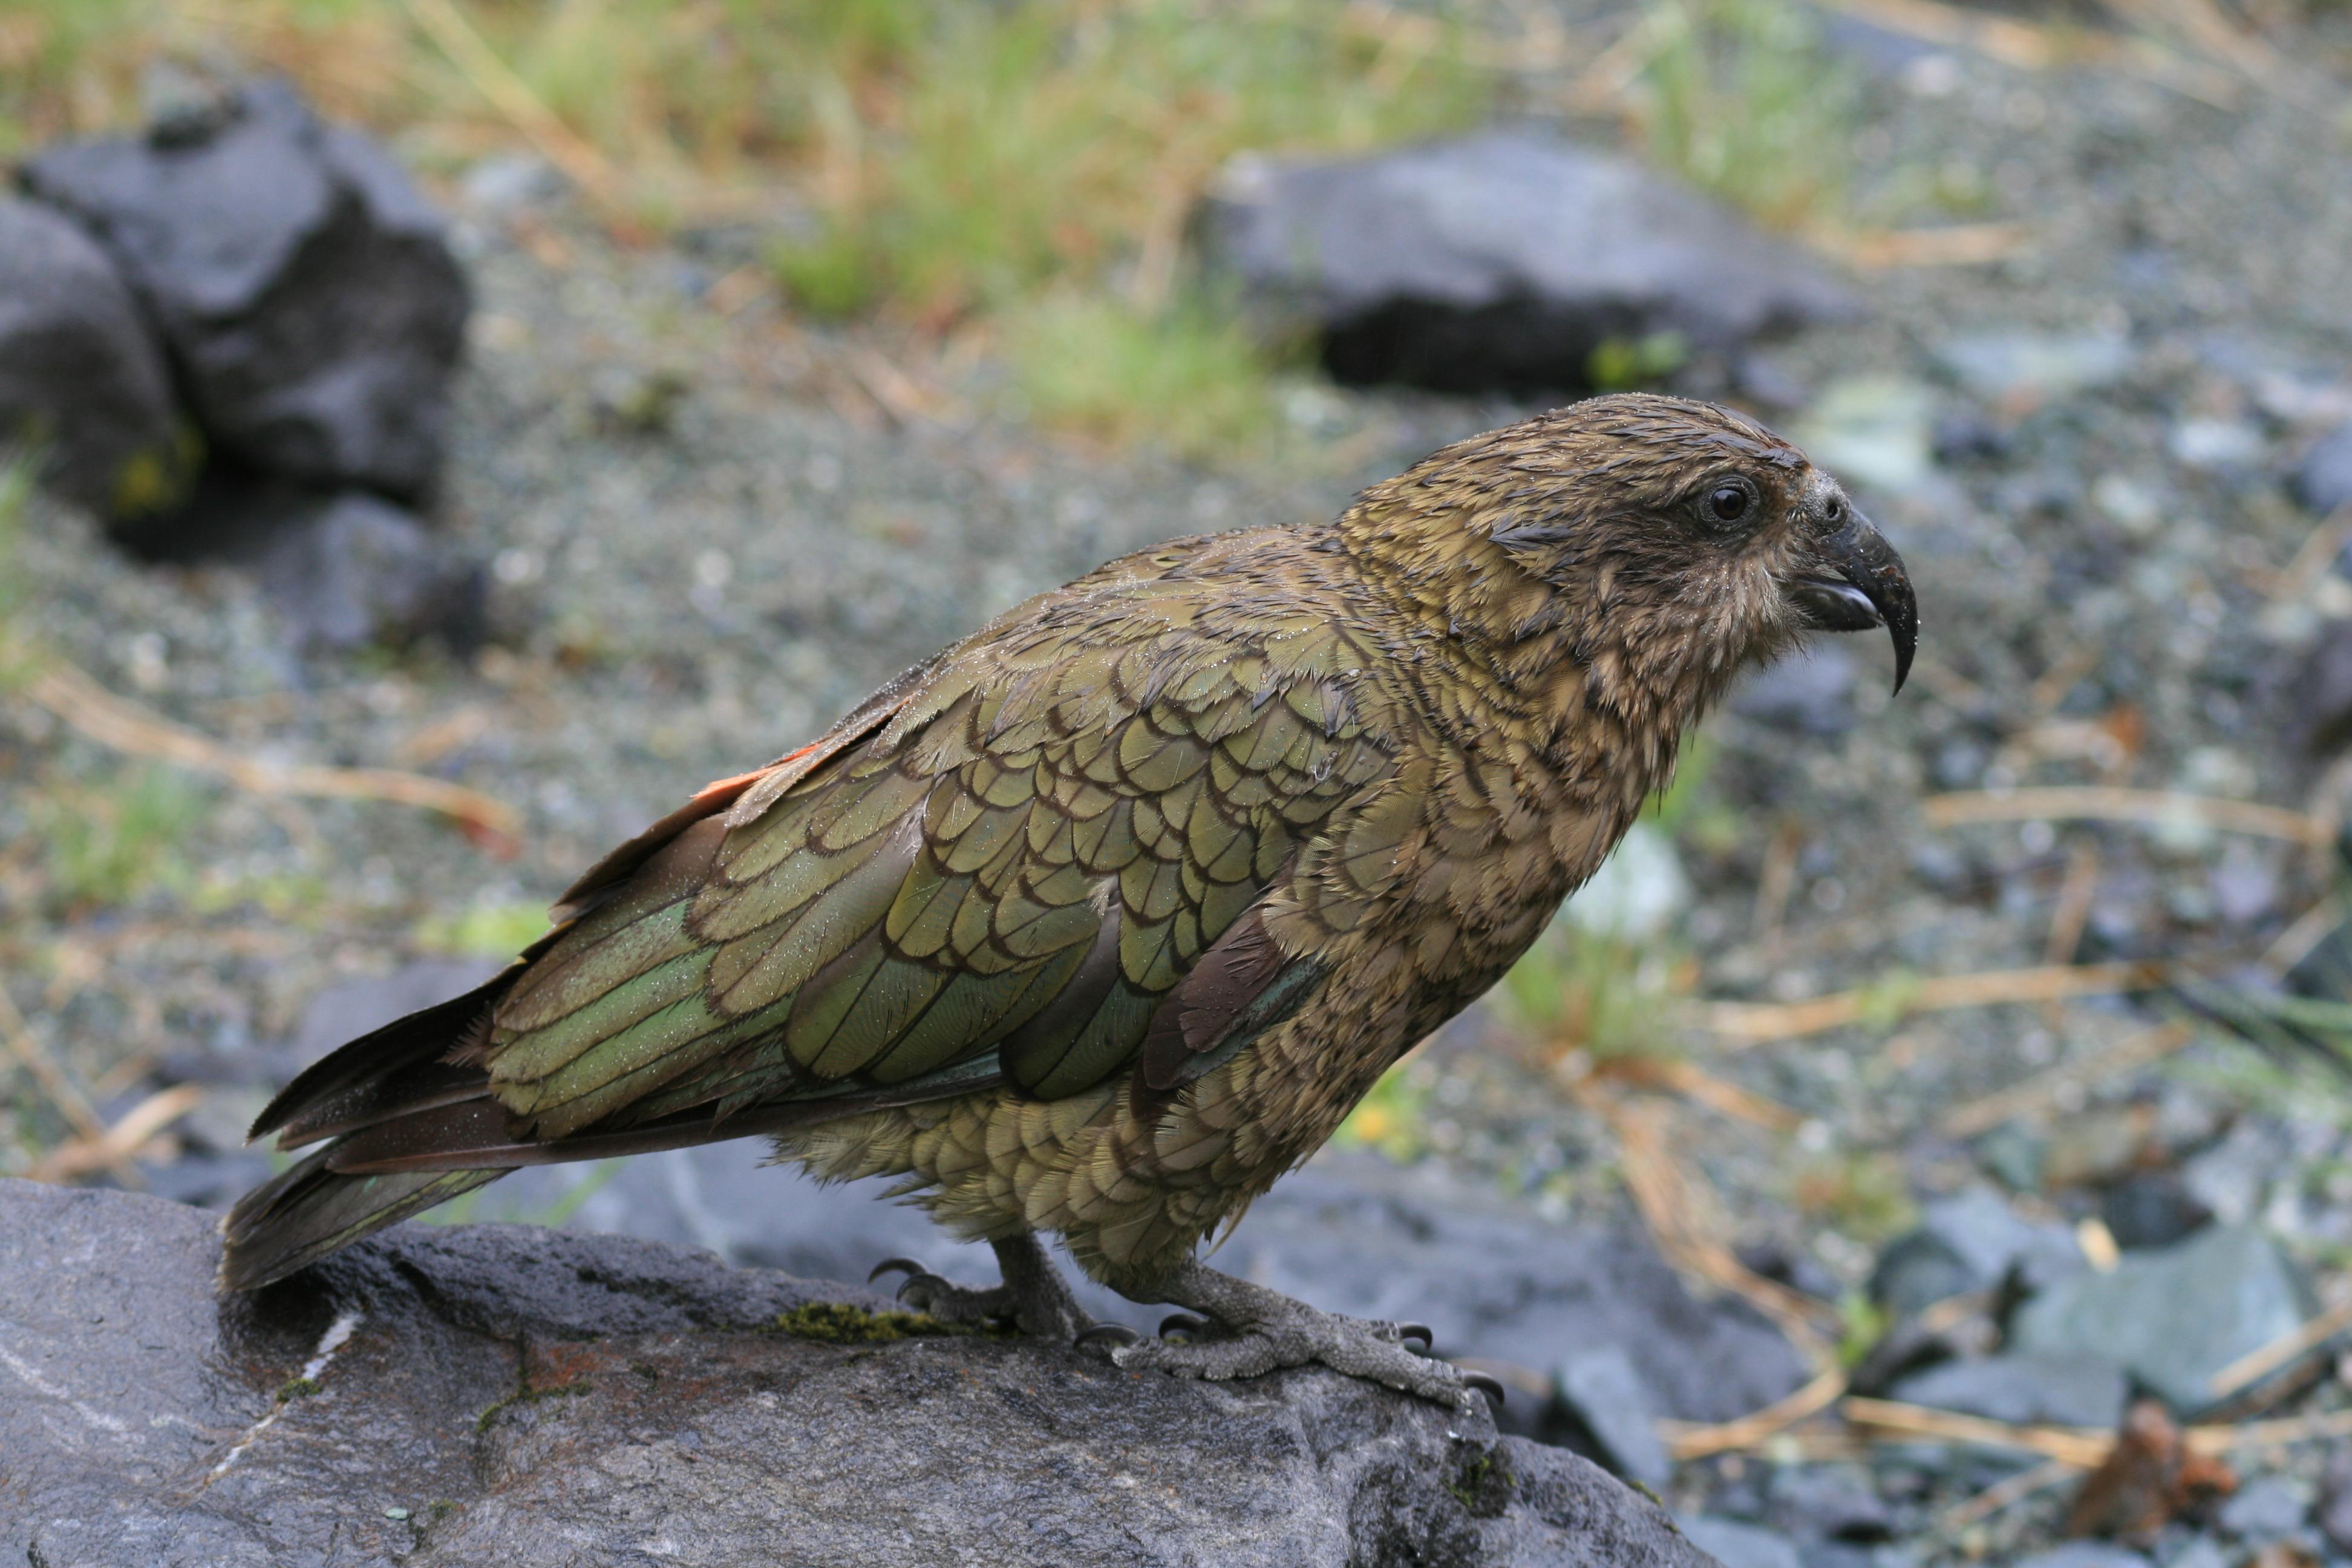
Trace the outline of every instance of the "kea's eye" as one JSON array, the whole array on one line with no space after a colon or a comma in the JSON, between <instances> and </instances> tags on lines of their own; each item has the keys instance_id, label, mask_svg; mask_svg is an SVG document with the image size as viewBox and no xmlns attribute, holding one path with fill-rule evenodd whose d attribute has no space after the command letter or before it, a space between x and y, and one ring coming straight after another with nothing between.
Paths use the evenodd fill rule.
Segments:
<instances>
[{"instance_id":1,"label":"kea's eye","mask_svg":"<svg viewBox=\"0 0 2352 1568\"><path fill-rule=\"evenodd\" d=\"M1721 523L1734 523L1745 516L1750 505L1750 494L1744 486L1727 484L1714 489L1706 502L1707 510L1713 519Z\"/></svg>"}]
</instances>

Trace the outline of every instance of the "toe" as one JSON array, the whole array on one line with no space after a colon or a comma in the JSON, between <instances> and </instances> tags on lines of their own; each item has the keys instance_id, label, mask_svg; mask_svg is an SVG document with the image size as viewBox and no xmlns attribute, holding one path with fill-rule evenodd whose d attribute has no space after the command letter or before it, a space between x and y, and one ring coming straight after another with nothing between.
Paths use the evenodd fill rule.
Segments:
<instances>
[{"instance_id":1,"label":"toe","mask_svg":"<svg viewBox=\"0 0 2352 1568\"><path fill-rule=\"evenodd\" d=\"M911 1278L921 1276L928 1271L919 1260L904 1257L892 1257L880 1261L868 1273L867 1283L872 1284L887 1273L894 1271L903 1272Z\"/></svg>"}]
</instances>

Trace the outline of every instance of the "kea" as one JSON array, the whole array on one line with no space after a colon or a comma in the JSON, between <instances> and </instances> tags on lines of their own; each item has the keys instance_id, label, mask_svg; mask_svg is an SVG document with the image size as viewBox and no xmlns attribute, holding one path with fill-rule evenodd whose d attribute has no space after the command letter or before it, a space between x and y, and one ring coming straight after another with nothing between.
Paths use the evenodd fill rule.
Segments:
<instances>
[{"instance_id":1,"label":"kea","mask_svg":"<svg viewBox=\"0 0 2352 1568\"><path fill-rule=\"evenodd\" d=\"M1916 600L1899 558L1832 478L1755 421L1701 401L1628 394L1594 398L1448 446L1360 495L1334 521L1182 539L1130 554L1024 604L889 683L812 743L702 791L592 868L558 902L550 931L483 987L354 1039L304 1071L258 1115L252 1134L314 1152L244 1197L226 1219L225 1288L263 1287L373 1231L526 1166L759 1136L822 1180L887 1175L951 1232L992 1244L1003 1284L959 1288L900 1258L903 1299L952 1321L997 1321L1178 1375L1233 1379L1313 1363L1458 1407L1480 1409L1477 1376L1425 1354L1426 1329L1339 1317L1204 1266L1195 1249L1321 1145L1389 1067L1502 976L1671 777L1681 735L1740 672L1822 631L1889 630L1898 690L1916 642ZM1058 1236L1084 1272L1131 1300L1181 1308L1157 1340L1091 1327L1044 1247Z\"/></svg>"}]
</instances>

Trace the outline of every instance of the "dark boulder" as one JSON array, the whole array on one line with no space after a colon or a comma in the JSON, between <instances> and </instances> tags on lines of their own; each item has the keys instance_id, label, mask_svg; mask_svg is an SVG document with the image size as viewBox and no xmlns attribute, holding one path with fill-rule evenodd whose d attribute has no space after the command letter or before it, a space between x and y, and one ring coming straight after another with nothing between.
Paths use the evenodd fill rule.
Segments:
<instances>
[{"instance_id":1,"label":"dark boulder","mask_svg":"<svg viewBox=\"0 0 2352 1568\"><path fill-rule=\"evenodd\" d=\"M1315 334L1332 374L1349 382L1400 381L1454 392L1497 387L1572 391L1666 374L1692 354L1730 358L1759 336L1855 314L1855 297L1812 261L1758 233L1735 214L1625 159L1531 133L1497 132L1356 161L1284 163L1254 157L1233 165L1202 217L1204 245L1213 269L1232 278L1270 328Z\"/></svg>"},{"instance_id":2,"label":"dark boulder","mask_svg":"<svg viewBox=\"0 0 2352 1568\"><path fill-rule=\"evenodd\" d=\"M30 160L21 174L26 190L78 219L110 253L158 325L193 411L216 452L259 473L328 487L360 485L414 500L430 490L442 455L451 377L462 343L468 293L438 216L384 152L357 132L320 121L285 84L268 80L244 88L216 115L169 117L141 139L109 139L58 146Z\"/></svg>"},{"instance_id":3,"label":"dark boulder","mask_svg":"<svg viewBox=\"0 0 2352 1568\"><path fill-rule=\"evenodd\" d=\"M1318 1370L1221 1386L1120 1372L1088 1353L1032 1342L906 1333L867 1292L803 1282L655 1243L504 1227L400 1227L259 1297L216 1303L211 1287L218 1247L209 1215L149 1197L0 1182L0 1555L79 1568L274 1564L696 1563L711 1568L794 1562L899 1568L950 1563L1685 1565L1708 1563L1657 1507L1567 1452L1470 1433L1444 1411Z\"/></svg>"},{"instance_id":4,"label":"dark boulder","mask_svg":"<svg viewBox=\"0 0 2352 1568\"><path fill-rule=\"evenodd\" d=\"M202 446L173 405L168 370L133 298L104 252L71 221L37 204L0 197L0 446L27 441L44 452L43 479L60 494L103 517L134 516L167 508L183 499Z\"/></svg>"}]
</instances>

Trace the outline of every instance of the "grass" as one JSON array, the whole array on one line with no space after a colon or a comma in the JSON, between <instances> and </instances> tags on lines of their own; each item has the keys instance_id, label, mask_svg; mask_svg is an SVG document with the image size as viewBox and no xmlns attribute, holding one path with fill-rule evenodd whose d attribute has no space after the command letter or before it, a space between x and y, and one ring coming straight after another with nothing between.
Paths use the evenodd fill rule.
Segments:
<instances>
[{"instance_id":1,"label":"grass","mask_svg":"<svg viewBox=\"0 0 2352 1568\"><path fill-rule=\"evenodd\" d=\"M176 847L206 807L184 774L152 765L138 768L123 778L51 789L34 797L29 813L31 830L42 845L46 900L56 916L69 919L99 910L132 905L155 891L183 891L191 885L191 868Z\"/></svg>"},{"instance_id":2,"label":"grass","mask_svg":"<svg viewBox=\"0 0 2352 1568\"><path fill-rule=\"evenodd\" d=\"M1779 0L1653 0L1644 16L1650 53L1630 104L1637 136L1654 161L1772 228L1792 230L1822 224L1843 207L1851 171L1850 148L1860 107L1855 73L1823 49L1819 21L1811 12Z\"/></svg>"},{"instance_id":3,"label":"grass","mask_svg":"<svg viewBox=\"0 0 2352 1568\"><path fill-rule=\"evenodd\" d=\"M543 903L506 902L473 905L454 913L432 916L420 923L414 933L416 944L424 950L457 955L509 959L545 933L550 923L547 907Z\"/></svg>"},{"instance_id":4,"label":"grass","mask_svg":"<svg viewBox=\"0 0 2352 1568\"><path fill-rule=\"evenodd\" d=\"M519 143L520 133L425 22L446 3L610 176L596 197L627 225L650 229L775 210L780 189L797 214L772 246L772 274L797 308L815 317L880 315L934 332L977 326L1006 351L1019 403L1041 421L1106 439L1149 442L1202 457L1265 433L1270 381L1284 366L1188 286L1180 259L1185 221L1214 173L1237 151L1324 154L1359 152L1473 126L1491 109L1494 72L1471 61L1459 26L1435 14L1283 0L23 0L0 16L0 156L135 121L141 71L153 59L251 62L291 75L328 113L376 126L429 172Z\"/></svg>"}]
</instances>

